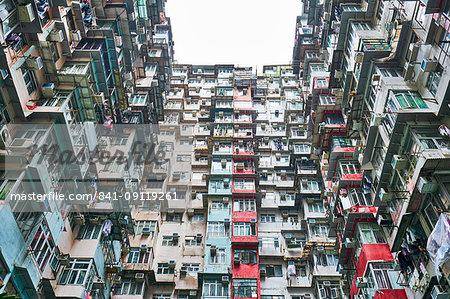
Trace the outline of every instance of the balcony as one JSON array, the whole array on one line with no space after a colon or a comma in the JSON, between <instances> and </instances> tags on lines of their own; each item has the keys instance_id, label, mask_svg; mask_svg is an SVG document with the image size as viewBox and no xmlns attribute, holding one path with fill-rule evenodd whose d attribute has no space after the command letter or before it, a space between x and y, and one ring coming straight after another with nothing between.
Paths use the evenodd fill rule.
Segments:
<instances>
[{"instance_id":1,"label":"balcony","mask_svg":"<svg viewBox=\"0 0 450 299\"><path fill-rule=\"evenodd\" d=\"M290 155L288 154L283 154L278 152L273 155L272 156L271 162L274 167L283 167L285 168L290 166Z\"/></svg>"},{"instance_id":2,"label":"balcony","mask_svg":"<svg viewBox=\"0 0 450 299\"><path fill-rule=\"evenodd\" d=\"M289 150L287 138L285 137L281 138L274 138L269 142L272 151L287 151Z\"/></svg>"},{"instance_id":3,"label":"balcony","mask_svg":"<svg viewBox=\"0 0 450 299\"><path fill-rule=\"evenodd\" d=\"M203 139L197 139L195 140L193 145L195 150L208 150L208 145L207 140Z\"/></svg>"},{"instance_id":4,"label":"balcony","mask_svg":"<svg viewBox=\"0 0 450 299\"><path fill-rule=\"evenodd\" d=\"M268 192L265 190L261 190L262 199L261 200L261 207L264 208L270 208L287 207L291 207L295 206L295 193L282 191Z\"/></svg>"},{"instance_id":5,"label":"balcony","mask_svg":"<svg viewBox=\"0 0 450 299\"><path fill-rule=\"evenodd\" d=\"M233 105L234 109L239 110L252 110L253 106L253 102L250 100L244 100L246 101L240 100L234 100Z\"/></svg>"},{"instance_id":6,"label":"balcony","mask_svg":"<svg viewBox=\"0 0 450 299\"><path fill-rule=\"evenodd\" d=\"M210 132L210 128L206 125L195 125L193 132L195 136L210 136L211 130Z\"/></svg>"},{"instance_id":7,"label":"balcony","mask_svg":"<svg viewBox=\"0 0 450 299\"><path fill-rule=\"evenodd\" d=\"M233 142L233 154L236 155L254 155L254 142L249 140L246 141L242 139L241 139L238 141Z\"/></svg>"},{"instance_id":8,"label":"balcony","mask_svg":"<svg viewBox=\"0 0 450 299\"><path fill-rule=\"evenodd\" d=\"M236 138L253 138L253 133L252 128L248 127L238 127L237 130L235 125L234 135L232 135Z\"/></svg>"},{"instance_id":9,"label":"balcony","mask_svg":"<svg viewBox=\"0 0 450 299\"><path fill-rule=\"evenodd\" d=\"M255 193L255 179L251 178L237 178L233 179L233 193Z\"/></svg>"},{"instance_id":10,"label":"balcony","mask_svg":"<svg viewBox=\"0 0 450 299\"><path fill-rule=\"evenodd\" d=\"M255 174L254 161L249 159L234 159L233 162L233 174Z\"/></svg>"},{"instance_id":11,"label":"balcony","mask_svg":"<svg viewBox=\"0 0 450 299\"><path fill-rule=\"evenodd\" d=\"M248 113L238 113L234 114L234 123L238 123L238 124L242 123L246 124L245 123L251 124L252 122L252 115Z\"/></svg>"},{"instance_id":12,"label":"balcony","mask_svg":"<svg viewBox=\"0 0 450 299\"><path fill-rule=\"evenodd\" d=\"M307 179L302 179L301 181L300 188L300 192L303 194L321 194L322 190L322 185L320 181L309 180Z\"/></svg>"},{"instance_id":13,"label":"balcony","mask_svg":"<svg viewBox=\"0 0 450 299\"><path fill-rule=\"evenodd\" d=\"M215 108L220 109L232 109L233 107L233 101L231 100L216 100L215 107Z\"/></svg>"},{"instance_id":14,"label":"balcony","mask_svg":"<svg viewBox=\"0 0 450 299\"><path fill-rule=\"evenodd\" d=\"M222 111L218 111L220 112L216 112L214 122L217 123L231 123L233 119L233 117L232 113L226 113Z\"/></svg>"},{"instance_id":15,"label":"balcony","mask_svg":"<svg viewBox=\"0 0 450 299\"><path fill-rule=\"evenodd\" d=\"M359 163L356 161L343 160L339 160L338 165L338 171L337 175L340 179L342 181L361 181L363 176L363 173L359 166Z\"/></svg>"},{"instance_id":16,"label":"balcony","mask_svg":"<svg viewBox=\"0 0 450 299\"><path fill-rule=\"evenodd\" d=\"M329 113L326 111L325 110L323 117L323 123L322 123L325 127L326 128L330 129L341 128L345 128L345 121L341 113Z\"/></svg>"},{"instance_id":17,"label":"balcony","mask_svg":"<svg viewBox=\"0 0 450 299\"><path fill-rule=\"evenodd\" d=\"M270 172L269 174L267 170L263 170L263 171L260 177L259 184L261 186L270 186L275 184L274 181L274 177L275 175L271 173Z\"/></svg>"},{"instance_id":18,"label":"balcony","mask_svg":"<svg viewBox=\"0 0 450 299\"><path fill-rule=\"evenodd\" d=\"M234 89L233 88L217 87L216 88L216 93L215 91L216 97L233 97L234 93ZM227 79L226 81L228 81ZM220 81L219 82L220 84Z\"/></svg>"},{"instance_id":19,"label":"balcony","mask_svg":"<svg viewBox=\"0 0 450 299\"><path fill-rule=\"evenodd\" d=\"M223 194L226 195L231 194L232 190L231 185L231 180L229 177L225 177L220 179L214 178L215 179L210 179L209 183L208 192L210 194L215 194L219 195Z\"/></svg>"},{"instance_id":20,"label":"balcony","mask_svg":"<svg viewBox=\"0 0 450 299\"><path fill-rule=\"evenodd\" d=\"M233 126L231 125L215 125L214 129L214 133L213 137L233 137Z\"/></svg>"},{"instance_id":21,"label":"balcony","mask_svg":"<svg viewBox=\"0 0 450 299\"><path fill-rule=\"evenodd\" d=\"M215 158L212 160L211 169L211 174L232 174L232 165L233 163L231 159L219 159Z\"/></svg>"},{"instance_id":22,"label":"balcony","mask_svg":"<svg viewBox=\"0 0 450 299\"><path fill-rule=\"evenodd\" d=\"M295 178L294 174L287 174L286 172L282 172L280 173L275 175L274 179L274 183L277 187L281 187L292 188L294 187L294 181L295 183L294 176Z\"/></svg>"},{"instance_id":23,"label":"balcony","mask_svg":"<svg viewBox=\"0 0 450 299\"><path fill-rule=\"evenodd\" d=\"M216 141L214 144L213 155L229 155L233 154L232 149L232 143L230 142L220 142Z\"/></svg>"}]
</instances>

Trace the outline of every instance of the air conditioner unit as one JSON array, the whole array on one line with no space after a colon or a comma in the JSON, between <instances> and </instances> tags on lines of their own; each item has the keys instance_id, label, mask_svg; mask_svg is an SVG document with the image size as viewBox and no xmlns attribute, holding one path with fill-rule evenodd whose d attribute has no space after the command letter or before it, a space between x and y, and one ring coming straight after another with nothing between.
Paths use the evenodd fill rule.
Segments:
<instances>
[{"instance_id":1,"label":"air conditioner unit","mask_svg":"<svg viewBox=\"0 0 450 299\"><path fill-rule=\"evenodd\" d=\"M318 246L317 249L318 252L323 252L324 251L324 247L322 246Z\"/></svg>"},{"instance_id":2,"label":"air conditioner unit","mask_svg":"<svg viewBox=\"0 0 450 299\"><path fill-rule=\"evenodd\" d=\"M82 39L80 30L75 30L77 31L72 31L72 35L71 33L72 39L74 41L80 41Z\"/></svg>"},{"instance_id":3,"label":"air conditioner unit","mask_svg":"<svg viewBox=\"0 0 450 299\"><path fill-rule=\"evenodd\" d=\"M357 277L356 282L357 289L358 288L367 288L368 286L368 282L367 278L363 277Z\"/></svg>"},{"instance_id":4,"label":"air conditioner unit","mask_svg":"<svg viewBox=\"0 0 450 299\"><path fill-rule=\"evenodd\" d=\"M224 221L225 224L229 224L231 222L229 218L225 218Z\"/></svg>"},{"instance_id":5,"label":"air conditioner unit","mask_svg":"<svg viewBox=\"0 0 450 299\"><path fill-rule=\"evenodd\" d=\"M103 279L99 277L95 277L92 283L92 289L99 290L99 289L103 289L104 287L104 283Z\"/></svg>"},{"instance_id":6,"label":"air conditioner unit","mask_svg":"<svg viewBox=\"0 0 450 299\"><path fill-rule=\"evenodd\" d=\"M265 277L266 275L266 270L264 269L260 269L260 275L261 277Z\"/></svg>"},{"instance_id":7,"label":"air conditioner unit","mask_svg":"<svg viewBox=\"0 0 450 299\"><path fill-rule=\"evenodd\" d=\"M309 223L311 224L315 224L316 223L316 219L309 219Z\"/></svg>"},{"instance_id":8,"label":"air conditioner unit","mask_svg":"<svg viewBox=\"0 0 450 299\"><path fill-rule=\"evenodd\" d=\"M117 47L121 47L123 43L122 42L122 37L117 35L114 36L115 44Z\"/></svg>"},{"instance_id":9,"label":"air conditioner unit","mask_svg":"<svg viewBox=\"0 0 450 299\"><path fill-rule=\"evenodd\" d=\"M143 236L147 236L150 235L150 228L146 227L145 226L142 230L142 234Z\"/></svg>"},{"instance_id":10,"label":"air conditioner unit","mask_svg":"<svg viewBox=\"0 0 450 299\"><path fill-rule=\"evenodd\" d=\"M40 56L36 56L38 57L28 57L26 61L27 61L27 66L35 70L39 70L43 68L43 64L42 60Z\"/></svg>"},{"instance_id":11,"label":"air conditioner unit","mask_svg":"<svg viewBox=\"0 0 450 299\"><path fill-rule=\"evenodd\" d=\"M403 158L399 155L393 155L392 162L391 164L394 169L406 169L406 166L407 168L409 162L408 159L404 158Z\"/></svg>"},{"instance_id":12,"label":"air conditioner unit","mask_svg":"<svg viewBox=\"0 0 450 299\"><path fill-rule=\"evenodd\" d=\"M290 234L286 234L285 237L286 240L288 240L292 239L292 235Z\"/></svg>"},{"instance_id":13,"label":"air conditioner unit","mask_svg":"<svg viewBox=\"0 0 450 299\"><path fill-rule=\"evenodd\" d=\"M227 163L227 160L223 159L222 158L221 163L222 168L225 168Z\"/></svg>"},{"instance_id":14,"label":"air conditioner unit","mask_svg":"<svg viewBox=\"0 0 450 299\"><path fill-rule=\"evenodd\" d=\"M425 177L420 177L417 184L417 188L419 192L424 194L427 193L432 193L436 191L438 186L436 182L431 179L423 178Z\"/></svg>"},{"instance_id":15,"label":"air conditioner unit","mask_svg":"<svg viewBox=\"0 0 450 299\"><path fill-rule=\"evenodd\" d=\"M180 274L182 275L186 275L187 273L187 268L184 266L183 265L180 269Z\"/></svg>"},{"instance_id":16,"label":"air conditioner unit","mask_svg":"<svg viewBox=\"0 0 450 299\"><path fill-rule=\"evenodd\" d=\"M372 116L371 121L371 125L374 126L379 126L383 123L384 117L382 114L374 113Z\"/></svg>"},{"instance_id":17,"label":"air conditioner unit","mask_svg":"<svg viewBox=\"0 0 450 299\"><path fill-rule=\"evenodd\" d=\"M180 176L181 177L180 173L173 173L172 177L173 175L173 180L180 180Z\"/></svg>"},{"instance_id":18,"label":"air conditioner unit","mask_svg":"<svg viewBox=\"0 0 450 299\"><path fill-rule=\"evenodd\" d=\"M363 61L364 54L361 52L357 52L359 53L356 53L355 59L355 63L362 63Z\"/></svg>"},{"instance_id":19,"label":"air conditioner unit","mask_svg":"<svg viewBox=\"0 0 450 299\"><path fill-rule=\"evenodd\" d=\"M355 240L351 238L346 238L345 241L345 247L348 248L354 248L356 244Z\"/></svg>"},{"instance_id":20,"label":"air conditioner unit","mask_svg":"<svg viewBox=\"0 0 450 299\"><path fill-rule=\"evenodd\" d=\"M431 293L430 295L432 299L445 299L450 298L450 291L444 289L444 287L440 285L434 285L431 291Z\"/></svg>"},{"instance_id":21,"label":"air conditioner unit","mask_svg":"<svg viewBox=\"0 0 450 299\"><path fill-rule=\"evenodd\" d=\"M141 282L144 281L145 274L143 273L136 273L135 275L135 279L137 282Z\"/></svg>"},{"instance_id":22,"label":"air conditioner unit","mask_svg":"<svg viewBox=\"0 0 450 299\"><path fill-rule=\"evenodd\" d=\"M343 71L341 70L335 70L334 75L335 78L337 79L341 79L343 76Z\"/></svg>"},{"instance_id":23,"label":"air conditioner unit","mask_svg":"<svg viewBox=\"0 0 450 299\"><path fill-rule=\"evenodd\" d=\"M307 178L302 178L301 182L303 186L307 186L308 180Z\"/></svg>"},{"instance_id":24,"label":"air conditioner unit","mask_svg":"<svg viewBox=\"0 0 450 299\"><path fill-rule=\"evenodd\" d=\"M66 255L59 255L58 258L57 258L60 265L67 266L70 264L70 258L69 254L64 254Z\"/></svg>"},{"instance_id":25,"label":"air conditioner unit","mask_svg":"<svg viewBox=\"0 0 450 299\"><path fill-rule=\"evenodd\" d=\"M189 293L189 297L194 298L198 297L197 296L197 291L195 290L191 290Z\"/></svg>"},{"instance_id":26,"label":"air conditioner unit","mask_svg":"<svg viewBox=\"0 0 450 299\"><path fill-rule=\"evenodd\" d=\"M425 60L423 60L421 64L421 70L424 72L434 72L436 69L438 65L438 61L437 60L433 60L427 59Z\"/></svg>"},{"instance_id":27,"label":"air conditioner unit","mask_svg":"<svg viewBox=\"0 0 450 299\"><path fill-rule=\"evenodd\" d=\"M412 63L410 63L406 62L403 71L403 77L405 81L411 81L414 77L414 64Z\"/></svg>"},{"instance_id":28,"label":"air conditioner unit","mask_svg":"<svg viewBox=\"0 0 450 299\"><path fill-rule=\"evenodd\" d=\"M177 233L173 233L172 237L175 239L175 238L179 238L179 234Z\"/></svg>"},{"instance_id":29,"label":"air conditioner unit","mask_svg":"<svg viewBox=\"0 0 450 299\"><path fill-rule=\"evenodd\" d=\"M352 128L354 131L358 131L362 130L363 126L363 122L358 120L353 120L353 124Z\"/></svg>"},{"instance_id":30,"label":"air conditioner unit","mask_svg":"<svg viewBox=\"0 0 450 299\"><path fill-rule=\"evenodd\" d=\"M372 82L376 82L380 81L381 77L381 75L379 74L373 74L372 77Z\"/></svg>"},{"instance_id":31,"label":"air conditioner unit","mask_svg":"<svg viewBox=\"0 0 450 299\"><path fill-rule=\"evenodd\" d=\"M417 58L418 54L421 45L420 43L416 43L414 44L410 44L409 47L406 57L407 61L410 62L415 62Z\"/></svg>"},{"instance_id":32,"label":"air conditioner unit","mask_svg":"<svg viewBox=\"0 0 450 299\"><path fill-rule=\"evenodd\" d=\"M175 262L174 260L170 260L168 264L169 268L174 268L176 263Z\"/></svg>"},{"instance_id":33,"label":"air conditioner unit","mask_svg":"<svg viewBox=\"0 0 450 299\"><path fill-rule=\"evenodd\" d=\"M229 276L222 276L222 280L221 278L222 284L229 284L229 280L230 282Z\"/></svg>"},{"instance_id":34,"label":"air conditioner unit","mask_svg":"<svg viewBox=\"0 0 450 299\"><path fill-rule=\"evenodd\" d=\"M33 22L35 18L35 16L32 5L30 2L29 4L18 6L18 13L19 21L22 22L27 22L25 23Z\"/></svg>"},{"instance_id":35,"label":"air conditioner unit","mask_svg":"<svg viewBox=\"0 0 450 299\"><path fill-rule=\"evenodd\" d=\"M377 218L377 221L380 226L389 226L391 223L391 221L390 217L386 214L379 214Z\"/></svg>"},{"instance_id":36,"label":"air conditioner unit","mask_svg":"<svg viewBox=\"0 0 450 299\"><path fill-rule=\"evenodd\" d=\"M52 30L49 35L49 40L53 42L63 42L64 40L64 34L62 30Z\"/></svg>"},{"instance_id":37,"label":"air conditioner unit","mask_svg":"<svg viewBox=\"0 0 450 299\"><path fill-rule=\"evenodd\" d=\"M329 281L323 281L323 286L331 286L331 282Z\"/></svg>"},{"instance_id":38,"label":"air conditioner unit","mask_svg":"<svg viewBox=\"0 0 450 299\"><path fill-rule=\"evenodd\" d=\"M197 234L196 236L197 240L201 240L203 236L201 235L203 234Z\"/></svg>"},{"instance_id":39,"label":"air conditioner unit","mask_svg":"<svg viewBox=\"0 0 450 299\"><path fill-rule=\"evenodd\" d=\"M194 209L188 209L187 212L188 216L193 216L194 214Z\"/></svg>"},{"instance_id":40,"label":"air conditioner unit","mask_svg":"<svg viewBox=\"0 0 450 299\"><path fill-rule=\"evenodd\" d=\"M140 251L147 251L147 245L145 244L141 244L140 247Z\"/></svg>"},{"instance_id":41,"label":"air conditioner unit","mask_svg":"<svg viewBox=\"0 0 450 299\"><path fill-rule=\"evenodd\" d=\"M387 201L392 200L393 196L393 193L389 192L388 192L383 188L381 188L380 191L380 200L383 201Z\"/></svg>"},{"instance_id":42,"label":"air conditioner unit","mask_svg":"<svg viewBox=\"0 0 450 299\"><path fill-rule=\"evenodd\" d=\"M47 83L49 84L44 84L41 89L43 97L48 98L52 98L54 95L54 83Z\"/></svg>"},{"instance_id":43,"label":"air conditioner unit","mask_svg":"<svg viewBox=\"0 0 450 299\"><path fill-rule=\"evenodd\" d=\"M285 211L282 212L282 217L284 218L288 218L288 213Z\"/></svg>"},{"instance_id":44,"label":"air conditioner unit","mask_svg":"<svg viewBox=\"0 0 450 299\"><path fill-rule=\"evenodd\" d=\"M222 198L223 202L228 203L229 201L229 197L224 197Z\"/></svg>"},{"instance_id":45,"label":"air conditioner unit","mask_svg":"<svg viewBox=\"0 0 450 299\"><path fill-rule=\"evenodd\" d=\"M138 25L137 28L137 34L145 34L145 27L143 26Z\"/></svg>"}]
</instances>

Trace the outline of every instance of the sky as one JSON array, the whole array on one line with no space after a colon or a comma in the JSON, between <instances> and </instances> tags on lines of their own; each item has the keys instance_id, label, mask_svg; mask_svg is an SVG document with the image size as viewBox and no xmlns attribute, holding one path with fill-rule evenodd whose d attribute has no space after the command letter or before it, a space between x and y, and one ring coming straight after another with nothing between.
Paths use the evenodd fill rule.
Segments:
<instances>
[{"instance_id":1,"label":"sky","mask_svg":"<svg viewBox=\"0 0 450 299\"><path fill-rule=\"evenodd\" d=\"M171 19L176 62L182 64L233 64L241 66L253 66L262 71L262 65L279 64L286 64L291 62L295 36L296 17L300 14L300 0L210 0L168 0L166 4L166 16Z\"/></svg>"}]
</instances>

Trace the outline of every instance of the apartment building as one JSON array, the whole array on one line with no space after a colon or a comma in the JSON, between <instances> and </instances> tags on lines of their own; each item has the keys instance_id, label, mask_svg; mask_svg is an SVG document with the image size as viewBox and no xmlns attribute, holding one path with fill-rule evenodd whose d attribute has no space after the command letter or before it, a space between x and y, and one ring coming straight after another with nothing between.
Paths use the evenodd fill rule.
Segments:
<instances>
[{"instance_id":1,"label":"apartment building","mask_svg":"<svg viewBox=\"0 0 450 299\"><path fill-rule=\"evenodd\" d=\"M438 233L448 234L450 148L449 85L449 1L303 1L297 20L292 64L264 66L258 74L249 66L175 64L170 19L165 15L164 0L144 1L24 1L3 0L0 64L2 172L0 215L4 229L0 229L0 290L26 298L206 298L316 299L375 298L449 298L448 240ZM98 148L135 157L137 141L153 145L157 151L148 164L136 157L123 163L89 163ZM10 200L15 195L36 192L79 196L92 195L92 200L77 204L41 201L23 203ZM54 163L44 151L28 154L29 145L83 154L85 163ZM126 196L166 199L131 202Z\"/></svg>"}]
</instances>

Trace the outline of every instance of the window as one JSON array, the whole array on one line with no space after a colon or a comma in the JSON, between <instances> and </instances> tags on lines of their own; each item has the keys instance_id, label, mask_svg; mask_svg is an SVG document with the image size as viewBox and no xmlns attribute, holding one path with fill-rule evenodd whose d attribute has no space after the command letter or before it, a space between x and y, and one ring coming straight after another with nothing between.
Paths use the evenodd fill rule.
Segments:
<instances>
[{"instance_id":1,"label":"window","mask_svg":"<svg viewBox=\"0 0 450 299\"><path fill-rule=\"evenodd\" d=\"M221 281L217 280L209 280L205 279L203 283L203 296L208 297L227 297L228 295L228 286L223 284L222 283Z\"/></svg>"},{"instance_id":2,"label":"window","mask_svg":"<svg viewBox=\"0 0 450 299\"><path fill-rule=\"evenodd\" d=\"M259 238L258 241L259 247L266 248L279 248L279 240L278 238L268 237L261 237L263 238Z\"/></svg>"},{"instance_id":3,"label":"window","mask_svg":"<svg viewBox=\"0 0 450 299\"><path fill-rule=\"evenodd\" d=\"M273 214L261 214L261 221L262 223L275 222L275 215Z\"/></svg>"},{"instance_id":4,"label":"window","mask_svg":"<svg viewBox=\"0 0 450 299\"><path fill-rule=\"evenodd\" d=\"M200 271L200 264L189 264L187 263L182 265L186 270L187 272L194 273L198 273L196 272Z\"/></svg>"},{"instance_id":5,"label":"window","mask_svg":"<svg viewBox=\"0 0 450 299\"><path fill-rule=\"evenodd\" d=\"M257 280L255 279L233 279L233 296L236 298L257 298Z\"/></svg>"},{"instance_id":6,"label":"window","mask_svg":"<svg viewBox=\"0 0 450 299\"><path fill-rule=\"evenodd\" d=\"M78 233L78 238L81 239L96 239L99 237L102 226L100 225L95 225L90 223L81 227Z\"/></svg>"},{"instance_id":7,"label":"window","mask_svg":"<svg viewBox=\"0 0 450 299\"><path fill-rule=\"evenodd\" d=\"M326 237L328 234L329 227L327 225L321 224L310 225L311 235L315 236Z\"/></svg>"},{"instance_id":8,"label":"window","mask_svg":"<svg viewBox=\"0 0 450 299\"><path fill-rule=\"evenodd\" d=\"M323 204L320 202L314 202L312 203L308 203L308 211L311 213L322 213L326 212L324 210Z\"/></svg>"},{"instance_id":9,"label":"window","mask_svg":"<svg viewBox=\"0 0 450 299\"><path fill-rule=\"evenodd\" d=\"M139 249L140 248L130 248L130 251L128 255L128 259L127 262L129 263L148 264L150 260L151 251L147 250L144 251Z\"/></svg>"},{"instance_id":10,"label":"window","mask_svg":"<svg viewBox=\"0 0 450 299\"><path fill-rule=\"evenodd\" d=\"M252 179L236 179L234 182L234 189L241 190L254 190L255 188L255 181Z\"/></svg>"},{"instance_id":11,"label":"window","mask_svg":"<svg viewBox=\"0 0 450 299\"><path fill-rule=\"evenodd\" d=\"M225 227L224 222L208 222L208 237L226 237L227 235L227 233Z\"/></svg>"},{"instance_id":12,"label":"window","mask_svg":"<svg viewBox=\"0 0 450 299\"><path fill-rule=\"evenodd\" d=\"M337 266L338 264L338 259L337 255L331 254L320 253L316 255L315 256L315 260L317 265L322 266Z\"/></svg>"},{"instance_id":13,"label":"window","mask_svg":"<svg viewBox=\"0 0 450 299\"><path fill-rule=\"evenodd\" d=\"M204 213L195 213L193 217L192 216L192 221L195 222L203 222L205 218L204 215Z\"/></svg>"},{"instance_id":14,"label":"window","mask_svg":"<svg viewBox=\"0 0 450 299\"><path fill-rule=\"evenodd\" d=\"M65 267L59 278L58 284L80 285L84 285L87 277L92 267L92 260L88 259L74 259L70 261L69 265Z\"/></svg>"},{"instance_id":15,"label":"window","mask_svg":"<svg viewBox=\"0 0 450 299\"><path fill-rule=\"evenodd\" d=\"M191 162L191 156L189 155L177 155L177 162Z\"/></svg>"},{"instance_id":16,"label":"window","mask_svg":"<svg viewBox=\"0 0 450 299\"><path fill-rule=\"evenodd\" d=\"M228 203L224 203L223 201L212 201L211 204L211 211L218 211L226 209L228 209Z\"/></svg>"},{"instance_id":17,"label":"window","mask_svg":"<svg viewBox=\"0 0 450 299\"><path fill-rule=\"evenodd\" d=\"M25 68L21 68L23 77L25 82L26 87L29 95L31 95L36 89L37 84L36 83L36 79L33 70Z\"/></svg>"},{"instance_id":18,"label":"window","mask_svg":"<svg viewBox=\"0 0 450 299\"><path fill-rule=\"evenodd\" d=\"M162 245L163 246L178 246L178 238L174 238L173 236L163 236Z\"/></svg>"},{"instance_id":19,"label":"window","mask_svg":"<svg viewBox=\"0 0 450 299\"><path fill-rule=\"evenodd\" d=\"M245 222L235 222L233 225L233 232L234 236L256 236L256 225L255 223Z\"/></svg>"},{"instance_id":20,"label":"window","mask_svg":"<svg viewBox=\"0 0 450 299\"><path fill-rule=\"evenodd\" d=\"M255 200L253 199L240 199L234 201L233 208L234 212L252 212L256 211L256 207ZM237 189L236 185L235 183L235 189L236 187ZM240 188L238 188L238 189L242 189Z\"/></svg>"},{"instance_id":21,"label":"window","mask_svg":"<svg viewBox=\"0 0 450 299\"><path fill-rule=\"evenodd\" d=\"M181 223L182 218L182 214L181 213L178 213L174 214L168 214L166 218L166 221L169 222L176 222Z\"/></svg>"},{"instance_id":22,"label":"window","mask_svg":"<svg viewBox=\"0 0 450 299\"><path fill-rule=\"evenodd\" d=\"M148 232L149 231L151 236L153 237L156 229L156 221L136 221L135 232L136 235L141 235L143 231L146 232Z\"/></svg>"},{"instance_id":23,"label":"window","mask_svg":"<svg viewBox=\"0 0 450 299\"><path fill-rule=\"evenodd\" d=\"M265 276L270 277L282 277L282 266L280 265L260 265L260 270L265 270L266 273Z\"/></svg>"},{"instance_id":24,"label":"window","mask_svg":"<svg viewBox=\"0 0 450 299\"><path fill-rule=\"evenodd\" d=\"M36 261L39 266L40 271L43 272L48 262L54 255L55 244L50 233L50 230L44 220L39 226L37 231L30 245L30 249L33 253L34 257Z\"/></svg>"},{"instance_id":25,"label":"window","mask_svg":"<svg viewBox=\"0 0 450 299\"><path fill-rule=\"evenodd\" d=\"M384 234L380 227L378 225L370 223L358 223L359 237L361 243L364 244L369 244L386 243L386 238L385 240Z\"/></svg>"},{"instance_id":26,"label":"window","mask_svg":"<svg viewBox=\"0 0 450 299\"><path fill-rule=\"evenodd\" d=\"M317 87L320 88L324 88L328 87L328 83L327 79L323 78L318 78L317 81Z\"/></svg>"},{"instance_id":27,"label":"window","mask_svg":"<svg viewBox=\"0 0 450 299\"><path fill-rule=\"evenodd\" d=\"M418 92L414 91L396 91L395 90L394 95L400 108L411 109L427 109L428 107L426 103L423 100Z\"/></svg>"},{"instance_id":28,"label":"window","mask_svg":"<svg viewBox=\"0 0 450 299\"><path fill-rule=\"evenodd\" d=\"M185 246L201 246L201 241L196 238L198 237L190 236L186 236L185 239Z\"/></svg>"},{"instance_id":29,"label":"window","mask_svg":"<svg viewBox=\"0 0 450 299\"><path fill-rule=\"evenodd\" d=\"M157 274L174 274L174 267L169 267L169 264L167 263L158 263Z\"/></svg>"},{"instance_id":30,"label":"window","mask_svg":"<svg viewBox=\"0 0 450 299\"><path fill-rule=\"evenodd\" d=\"M391 282L389 273L392 269L392 264L386 263L370 263L370 267L371 271L370 270L369 275L372 274L376 283L376 289L392 289L393 287Z\"/></svg>"},{"instance_id":31,"label":"window","mask_svg":"<svg viewBox=\"0 0 450 299\"><path fill-rule=\"evenodd\" d=\"M315 181L309 181L311 180L307 181L306 185L303 185L302 183L302 188L303 190L312 191L321 191L321 184L319 182Z\"/></svg>"},{"instance_id":32,"label":"window","mask_svg":"<svg viewBox=\"0 0 450 299\"><path fill-rule=\"evenodd\" d=\"M115 294L118 295L140 295L143 293L143 289L144 285L143 282L137 282L131 279L123 279L121 285L118 286L115 290Z\"/></svg>"},{"instance_id":33,"label":"window","mask_svg":"<svg viewBox=\"0 0 450 299\"><path fill-rule=\"evenodd\" d=\"M442 76L443 70L442 66L439 65L439 66L435 72L430 72L430 73L427 80L426 86L432 94L434 96L436 96L436 93Z\"/></svg>"},{"instance_id":34,"label":"window","mask_svg":"<svg viewBox=\"0 0 450 299\"><path fill-rule=\"evenodd\" d=\"M217 248L216 250L216 254L210 256L210 264L225 264L226 255L226 251L225 248Z\"/></svg>"},{"instance_id":35,"label":"window","mask_svg":"<svg viewBox=\"0 0 450 299\"><path fill-rule=\"evenodd\" d=\"M171 295L169 294L154 294L152 297L152 299L170 299L171 297Z\"/></svg>"},{"instance_id":36,"label":"window","mask_svg":"<svg viewBox=\"0 0 450 299\"><path fill-rule=\"evenodd\" d=\"M236 249L235 251L234 249L233 260L235 261L239 261L239 263L244 264L256 264L257 262L257 255L256 250L250 249Z\"/></svg>"}]
</instances>

